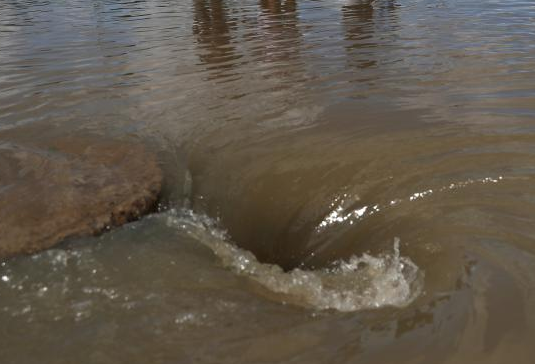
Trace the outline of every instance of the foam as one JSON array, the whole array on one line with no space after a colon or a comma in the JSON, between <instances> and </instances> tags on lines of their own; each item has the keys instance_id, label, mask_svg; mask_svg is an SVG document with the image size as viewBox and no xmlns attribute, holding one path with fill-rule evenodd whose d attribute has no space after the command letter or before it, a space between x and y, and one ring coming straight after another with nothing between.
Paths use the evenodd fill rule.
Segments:
<instances>
[{"instance_id":1,"label":"foam","mask_svg":"<svg viewBox=\"0 0 535 364\"><path fill-rule=\"evenodd\" d=\"M407 257L400 256L399 239L395 238L393 251L379 256L368 255L354 256L345 261L337 261L329 268L311 270L295 269L285 273L278 265L260 263L252 253L233 244L224 230L219 227L216 221L204 215L196 214L190 210L171 210L163 214L168 226L186 231L197 240L211 249L220 259L223 265L240 275L248 277L276 295L282 301L322 310L331 309L342 311L355 311L389 306L404 307L408 305L420 294L424 275L422 271Z\"/></svg>"}]
</instances>

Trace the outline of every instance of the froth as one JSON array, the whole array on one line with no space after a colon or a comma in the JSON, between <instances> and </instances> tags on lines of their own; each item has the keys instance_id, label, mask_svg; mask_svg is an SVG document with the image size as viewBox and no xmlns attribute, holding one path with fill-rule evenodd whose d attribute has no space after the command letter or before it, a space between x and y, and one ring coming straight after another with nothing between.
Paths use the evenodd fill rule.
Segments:
<instances>
[{"instance_id":1,"label":"froth","mask_svg":"<svg viewBox=\"0 0 535 364\"><path fill-rule=\"evenodd\" d=\"M168 226L185 230L197 240L210 248L221 260L223 265L240 275L246 276L258 283L283 301L317 309L333 309L341 311L355 311L390 306L403 307L411 303L421 292L423 273L408 257L400 256L399 239L395 239L393 252L377 256L368 255L354 256L345 261L337 261L329 268L313 270L294 269L288 272L283 271L278 265L260 263L252 253L238 247L230 241L225 231L217 226L215 221L206 216L196 214L189 210L172 210L164 214Z\"/></svg>"}]
</instances>

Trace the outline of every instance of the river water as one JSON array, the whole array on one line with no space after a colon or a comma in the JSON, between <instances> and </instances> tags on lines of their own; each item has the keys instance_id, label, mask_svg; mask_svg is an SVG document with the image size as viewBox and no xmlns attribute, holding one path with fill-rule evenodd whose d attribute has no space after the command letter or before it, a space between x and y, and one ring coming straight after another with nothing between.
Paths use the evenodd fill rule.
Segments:
<instances>
[{"instance_id":1,"label":"river water","mask_svg":"<svg viewBox=\"0 0 535 364\"><path fill-rule=\"evenodd\" d=\"M166 179L161 211L98 237L71 240L43 253L0 262L0 362L10 363L532 363L535 352L535 70L535 3L517 0L138 0L134 1L102 0L23 1L5 0L0 3L0 141L28 144L83 134L134 141L158 153Z\"/></svg>"}]
</instances>

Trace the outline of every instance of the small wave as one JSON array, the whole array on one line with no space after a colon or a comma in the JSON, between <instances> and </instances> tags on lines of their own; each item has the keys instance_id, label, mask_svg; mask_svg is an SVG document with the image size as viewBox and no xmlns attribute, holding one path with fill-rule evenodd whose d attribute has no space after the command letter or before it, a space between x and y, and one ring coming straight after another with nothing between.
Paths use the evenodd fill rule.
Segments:
<instances>
[{"instance_id":1,"label":"small wave","mask_svg":"<svg viewBox=\"0 0 535 364\"><path fill-rule=\"evenodd\" d=\"M411 202L431 196L436 193L445 192L449 190L455 190L467 187L476 184L481 184L498 183L506 179L502 176L496 177L487 177L475 179L468 179L463 181L453 182L447 185L434 189L429 189L415 192L405 198L392 199L389 203L382 205L380 204L360 206L356 209L348 210L347 206L351 206L355 202L359 200L359 196L351 196L346 193L336 197L331 204L332 209L315 228L318 233L331 226L342 223L348 223L352 225L358 221L370 216L385 209L399 204L405 202Z\"/></svg>"},{"instance_id":2,"label":"small wave","mask_svg":"<svg viewBox=\"0 0 535 364\"><path fill-rule=\"evenodd\" d=\"M314 270L305 270L297 268L286 273L279 265L260 263L252 253L233 244L224 230L218 227L217 222L204 215L196 214L190 210L170 210L165 213L167 226L185 230L196 239L211 249L221 260L223 265L231 269L238 274L248 277L278 296L282 301L323 310L328 309L343 311L355 311L389 306L402 307L407 306L420 294L424 274L408 257L400 256L399 239L395 238L393 253L377 256L365 254L359 257L354 255L349 260L335 262L331 267Z\"/></svg>"}]
</instances>

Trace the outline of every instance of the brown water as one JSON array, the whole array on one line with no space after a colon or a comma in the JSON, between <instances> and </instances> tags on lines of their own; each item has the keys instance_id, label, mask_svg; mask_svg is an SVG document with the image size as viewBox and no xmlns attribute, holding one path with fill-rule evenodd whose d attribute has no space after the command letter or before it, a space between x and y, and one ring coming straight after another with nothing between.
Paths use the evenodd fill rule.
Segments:
<instances>
[{"instance_id":1,"label":"brown water","mask_svg":"<svg viewBox=\"0 0 535 364\"><path fill-rule=\"evenodd\" d=\"M146 144L160 155L167 182L163 199L170 208L97 238L74 239L42 254L3 261L0 267L0 363L533 363L535 322L535 2L506 0L316 0L312 1L242 0L127 1L97 0L29 1L4 0L0 4L0 142L32 144L70 135L94 134Z\"/></svg>"}]
</instances>

